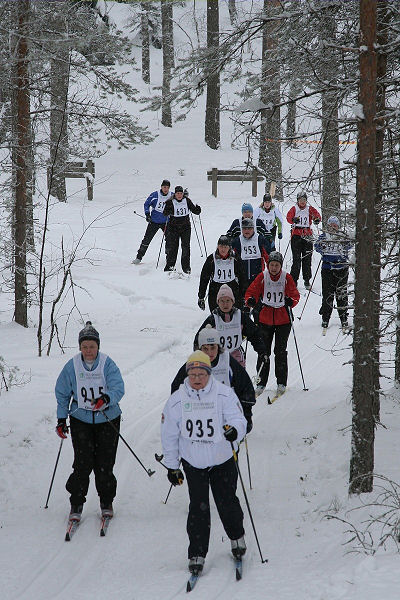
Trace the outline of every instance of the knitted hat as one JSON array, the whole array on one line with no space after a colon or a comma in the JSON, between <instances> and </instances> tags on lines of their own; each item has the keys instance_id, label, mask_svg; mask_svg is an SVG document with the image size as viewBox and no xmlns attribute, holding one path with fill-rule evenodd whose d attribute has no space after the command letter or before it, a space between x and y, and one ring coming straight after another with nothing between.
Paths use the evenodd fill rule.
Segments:
<instances>
[{"instance_id":1,"label":"knitted hat","mask_svg":"<svg viewBox=\"0 0 400 600\"><path fill-rule=\"evenodd\" d=\"M226 235L224 234L220 236L218 240L217 245L220 245L231 246L231 239Z\"/></svg>"},{"instance_id":2,"label":"knitted hat","mask_svg":"<svg viewBox=\"0 0 400 600\"><path fill-rule=\"evenodd\" d=\"M78 342L80 347L81 342L85 341L86 340L92 340L96 342L99 348L100 344L100 339L98 331L93 327L91 321L87 321L84 328L79 332Z\"/></svg>"},{"instance_id":3,"label":"knitted hat","mask_svg":"<svg viewBox=\"0 0 400 600\"><path fill-rule=\"evenodd\" d=\"M268 259L268 263L275 261L283 265L283 257L281 253L277 251L272 251L269 255Z\"/></svg>"},{"instance_id":4,"label":"knitted hat","mask_svg":"<svg viewBox=\"0 0 400 600\"><path fill-rule=\"evenodd\" d=\"M217 295L217 302L218 302L220 298L225 297L229 298L234 301L235 301L234 295L232 290L231 287L226 284L222 284L220 288Z\"/></svg>"},{"instance_id":5,"label":"knitted hat","mask_svg":"<svg viewBox=\"0 0 400 600\"><path fill-rule=\"evenodd\" d=\"M207 324L205 328L200 331L198 337L198 347L200 348L204 345L208 345L215 344L220 345L220 338L219 334L215 328L212 328L210 324Z\"/></svg>"},{"instance_id":6,"label":"knitted hat","mask_svg":"<svg viewBox=\"0 0 400 600\"><path fill-rule=\"evenodd\" d=\"M196 350L193 354L190 355L186 363L186 372L188 373L190 369L195 368L201 368L205 370L210 374L211 372L211 364L210 359L207 354L206 354L200 350Z\"/></svg>"},{"instance_id":7,"label":"knitted hat","mask_svg":"<svg viewBox=\"0 0 400 600\"><path fill-rule=\"evenodd\" d=\"M270 193L265 193L263 197L263 202L272 202L272 198Z\"/></svg>"},{"instance_id":8,"label":"knitted hat","mask_svg":"<svg viewBox=\"0 0 400 600\"><path fill-rule=\"evenodd\" d=\"M170 187L170 185L171 185L169 180L164 179L161 183L161 187L166 186Z\"/></svg>"},{"instance_id":9,"label":"knitted hat","mask_svg":"<svg viewBox=\"0 0 400 600\"><path fill-rule=\"evenodd\" d=\"M338 217L333 215L329 217L327 221L327 225L336 225L339 229L340 225L340 222Z\"/></svg>"},{"instance_id":10,"label":"knitted hat","mask_svg":"<svg viewBox=\"0 0 400 600\"><path fill-rule=\"evenodd\" d=\"M250 218L243 218L242 221L241 225L242 229L245 228L254 228L254 223L252 219Z\"/></svg>"},{"instance_id":11,"label":"knitted hat","mask_svg":"<svg viewBox=\"0 0 400 600\"><path fill-rule=\"evenodd\" d=\"M242 208L242 213L246 212L247 211L251 211L253 214L253 206L249 203L243 203Z\"/></svg>"},{"instance_id":12,"label":"knitted hat","mask_svg":"<svg viewBox=\"0 0 400 600\"><path fill-rule=\"evenodd\" d=\"M297 200L302 199L308 200L307 199L307 195L305 191L306 190L300 190L297 194Z\"/></svg>"},{"instance_id":13,"label":"knitted hat","mask_svg":"<svg viewBox=\"0 0 400 600\"><path fill-rule=\"evenodd\" d=\"M178 185L178 186L175 187L175 193L178 192L182 192L183 194L184 189L183 191L183 187Z\"/></svg>"}]
</instances>

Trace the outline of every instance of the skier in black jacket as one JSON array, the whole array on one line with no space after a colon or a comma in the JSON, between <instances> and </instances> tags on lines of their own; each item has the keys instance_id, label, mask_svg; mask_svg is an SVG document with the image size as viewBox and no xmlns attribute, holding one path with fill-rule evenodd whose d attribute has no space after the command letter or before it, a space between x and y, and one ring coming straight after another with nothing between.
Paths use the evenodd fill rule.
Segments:
<instances>
[{"instance_id":1,"label":"skier in black jacket","mask_svg":"<svg viewBox=\"0 0 400 600\"><path fill-rule=\"evenodd\" d=\"M256 401L254 388L251 380L245 369L231 356L226 352L220 343L220 337L218 332L209 326L199 332L198 341L200 349L208 355L211 362L212 374L217 380L226 385L233 388L242 406L244 415L247 420L247 434L252 430L252 407ZM186 368L186 363L179 370L171 385L171 394L177 390L184 381L187 375Z\"/></svg>"},{"instance_id":2,"label":"skier in black jacket","mask_svg":"<svg viewBox=\"0 0 400 600\"><path fill-rule=\"evenodd\" d=\"M163 214L169 218L165 232L166 244L166 265L163 271L173 271L175 267L179 245L179 240L181 240L181 264L183 272L187 274L191 273L190 262L190 248L191 226L189 213L191 212L197 215L201 213L201 207L194 204L186 194L181 186L176 186L174 194L165 203Z\"/></svg>"},{"instance_id":3,"label":"skier in black jacket","mask_svg":"<svg viewBox=\"0 0 400 600\"><path fill-rule=\"evenodd\" d=\"M242 346L243 339L246 338L252 345L256 353L262 358L267 352L266 346L257 326L251 319L249 314L242 311L234 306L234 298L232 290L228 285L224 284L218 291L217 300L218 306L207 318L200 327L194 339L194 350L198 349L198 338L200 331L208 325L214 328L218 331L221 345L228 351L232 357L238 361L241 366L246 367L246 356Z\"/></svg>"},{"instance_id":4,"label":"skier in black jacket","mask_svg":"<svg viewBox=\"0 0 400 600\"><path fill-rule=\"evenodd\" d=\"M241 259L235 255L231 248L231 241L229 237L225 235L221 235L217 244L217 250L208 256L202 268L199 285L198 298L198 306L205 311L205 298L207 287L209 287L208 294L208 301L210 313L217 307L217 295L220 288L223 284L227 284L232 290L235 297L235 305L240 308L243 302L243 297L246 290L246 280Z\"/></svg>"}]
</instances>

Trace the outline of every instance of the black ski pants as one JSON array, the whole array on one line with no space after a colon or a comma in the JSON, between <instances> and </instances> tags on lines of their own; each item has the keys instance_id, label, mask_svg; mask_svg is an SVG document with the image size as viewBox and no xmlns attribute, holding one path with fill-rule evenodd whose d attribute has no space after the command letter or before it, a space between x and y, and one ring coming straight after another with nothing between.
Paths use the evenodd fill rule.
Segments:
<instances>
[{"instance_id":1,"label":"black ski pants","mask_svg":"<svg viewBox=\"0 0 400 600\"><path fill-rule=\"evenodd\" d=\"M209 497L209 487L211 489L219 515L227 536L231 539L238 539L244 535L243 520L243 513L236 492L238 475L236 465L232 456L228 461L213 467L202 469L195 468L186 461L181 460L187 481L190 501L187 522L187 532L189 537L188 558L199 556L205 557L208 551L211 523Z\"/></svg>"},{"instance_id":2,"label":"black ski pants","mask_svg":"<svg viewBox=\"0 0 400 600\"><path fill-rule=\"evenodd\" d=\"M301 268L304 282L309 282L311 279L311 266L313 247L312 241L299 235L293 235L291 239L292 260L293 260L290 273L294 280L296 285L300 274Z\"/></svg>"},{"instance_id":3,"label":"black ski pants","mask_svg":"<svg viewBox=\"0 0 400 600\"><path fill-rule=\"evenodd\" d=\"M287 385L288 372L287 353L287 344L291 329L291 323L273 326L264 324L259 322L259 329L267 349L268 360L265 362L259 357L257 361L257 374L262 366L259 385L266 386L268 379L270 367L270 357L273 338L275 337L274 353L275 357L275 373L277 384Z\"/></svg>"},{"instance_id":4,"label":"black ski pants","mask_svg":"<svg viewBox=\"0 0 400 600\"><path fill-rule=\"evenodd\" d=\"M179 240L181 244L181 265L183 271L188 271L190 268L190 250L191 228L190 226L185 228L178 228L171 224L169 224L166 231L166 265L165 270L170 270L174 268L176 263L179 246Z\"/></svg>"},{"instance_id":5,"label":"black ski pants","mask_svg":"<svg viewBox=\"0 0 400 600\"><path fill-rule=\"evenodd\" d=\"M146 229L143 239L137 252L137 258L141 260L145 254L152 240L156 234L158 230L164 231L166 224L159 223L149 222ZM165 246L165 253L167 250Z\"/></svg>"},{"instance_id":6,"label":"black ski pants","mask_svg":"<svg viewBox=\"0 0 400 600\"><path fill-rule=\"evenodd\" d=\"M348 290L347 292L348 276L349 272L348 267L341 269L321 269L322 287L322 304L320 312L323 321L328 322L331 316L335 298L340 321L347 320L348 304Z\"/></svg>"},{"instance_id":7,"label":"black ski pants","mask_svg":"<svg viewBox=\"0 0 400 600\"><path fill-rule=\"evenodd\" d=\"M96 490L102 503L107 504L112 502L116 494L117 481L113 473L113 468L115 463L118 441L118 434L120 426L120 416L111 421L117 431L108 422L97 424L87 423L70 416L70 430L74 453L73 471L66 482L66 488L70 495L71 505L83 504L86 500L86 496L88 491L90 474L94 470Z\"/></svg>"}]
</instances>

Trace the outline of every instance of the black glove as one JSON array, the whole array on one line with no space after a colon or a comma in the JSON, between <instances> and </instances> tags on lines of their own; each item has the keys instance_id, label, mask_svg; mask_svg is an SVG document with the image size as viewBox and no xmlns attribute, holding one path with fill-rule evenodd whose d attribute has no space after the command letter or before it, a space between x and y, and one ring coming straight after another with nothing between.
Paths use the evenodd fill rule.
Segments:
<instances>
[{"instance_id":1,"label":"black glove","mask_svg":"<svg viewBox=\"0 0 400 600\"><path fill-rule=\"evenodd\" d=\"M250 308L249 306L245 306L242 308L242 312L248 314L250 313Z\"/></svg>"},{"instance_id":2,"label":"black glove","mask_svg":"<svg viewBox=\"0 0 400 600\"><path fill-rule=\"evenodd\" d=\"M225 425L224 428L225 429L224 434L226 440L230 442L232 442L236 440L237 438L237 431L235 427L229 425Z\"/></svg>"},{"instance_id":3,"label":"black glove","mask_svg":"<svg viewBox=\"0 0 400 600\"><path fill-rule=\"evenodd\" d=\"M198 210L198 213L196 214L200 214L201 212L201 207L197 205L196 206Z\"/></svg>"},{"instance_id":4,"label":"black glove","mask_svg":"<svg viewBox=\"0 0 400 600\"><path fill-rule=\"evenodd\" d=\"M182 484L184 480L184 476L181 470L179 469L168 469L168 473L167 476L169 481L173 486L182 485Z\"/></svg>"},{"instance_id":5,"label":"black glove","mask_svg":"<svg viewBox=\"0 0 400 600\"><path fill-rule=\"evenodd\" d=\"M66 423L66 418L59 418L57 424L56 428L56 432L59 437L63 439L66 439L69 432L69 429Z\"/></svg>"},{"instance_id":6,"label":"black glove","mask_svg":"<svg viewBox=\"0 0 400 600\"><path fill-rule=\"evenodd\" d=\"M264 364L268 364L270 359L270 356L266 354L262 355L261 354L261 359Z\"/></svg>"},{"instance_id":7,"label":"black glove","mask_svg":"<svg viewBox=\"0 0 400 600\"><path fill-rule=\"evenodd\" d=\"M282 239L283 235L282 233L278 233L278 239Z\"/></svg>"},{"instance_id":8,"label":"black glove","mask_svg":"<svg viewBox=\"0 0 400 600\"><path fill-rule=\"evenodd\" d=\"M315 218L313 221L315 225L318 225L320 223L320 219L319 218Z\"/></svg>"},{"instance_id":9,"label":"black glove","mask_svg":"<svg viewBox=\"0 0 400 600\"><path fill-rule=\"evenodd\" d=\"M249 297L246 302L247 306L251 308L254 308L256 306L256 302L255 298L251 297Z\"/></svg>"},{"instance_id":10,"label":"black glove","mask_svg":"<svg viewBox=\"0 0 400 600\"><path fill-rule=\"evenodd\" d=\"M293 222L294 224L298 224L300 221L300 217L295 216L294 218L293 216Z\"/></svg>"},{"instance_id":11,"label":"black glove","mask_svg":"<svg viewBox=\"0 0 400 600\"><path fill-rule=\"evenodd\" d=\"M150 223L152 221L151 216L150 214L146 214L146 218L145 216L147 222Z\"/></svg>"},{"instance_id":12,"label":"black glove","mask_svg":"<svg viewBox=\"0 0 400 600\"><path fill-rule=\"evenodd\" d=\"M183 193L183 197L187 198L189 197L189 193L187 188L185 188Z\"/></svg>"},{"instance_id":13,"label":"black glove","mask_svg":"<svg viewBox=\"0 0 400 600\"><path fill-rule=\"evenodd\" d=\"M285 297L285 307L292 307L293 305L293 299L290 297Z\"/></svg>"},{"instance_id":14,"label":"black glove","mask_svg":"<svg viewBox=\"0 0 400 600\"><path fill-rule=\"evenodd\" d=\"M247 434L250 433L253 427L253 424L251 416L250 417L246 417L247 419L247 425L246 432Z\"/></svg>"},{"instance_id":15,"label":"black glove","mask_svg":"<svg viewBox=\"0 0 400 600\"><path fill-rule=\"evenodd\" d=\"M204 311L205 309L205 302L204 298L198 298L198 305L200 309Z\"/></svg>"}]
</instances>

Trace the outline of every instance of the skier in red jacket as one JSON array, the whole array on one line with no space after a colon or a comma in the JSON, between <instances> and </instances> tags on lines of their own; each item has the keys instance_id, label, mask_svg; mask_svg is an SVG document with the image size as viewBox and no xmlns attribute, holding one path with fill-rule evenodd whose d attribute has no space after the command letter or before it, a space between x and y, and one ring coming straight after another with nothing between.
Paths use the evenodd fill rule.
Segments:
<instances>
[{"instance_id":1,"label":"skier in red jacket","mask_svg":"<svg viewBox=\"0 0 400 600\"><path fill-rule=\"evenodd\" d=\"M259 328L266 345L268 360L259 358L257 362L257 371L259 375L259 381L256 388L256 397L264 391L269 375L271 347L273 338L275 336L274 352L275 356L275 373L277 381L277 395L283 394L286 388L288 372L287 357L287 343L291 328L291 322L288 311L292 307L296 306L300 297L298 290L291 275L282 270L283 258L281 253L274 251L269 254L268 268L258 275L248 288L245 294L245 302L247 307L254 307L260 298L262 306L259 316Z\"/></svg>"},{"instance_id":2,"label":"skier in red jacket","mask_svg":"<svg viewBox=\"0 0 400 600\"><path fill-rule=\"evenodd\" d=\"M299 277L301 266L305 288L310 290L311 270L311 264L313 248L312 236L313 234L311 227L312 222L317 225L321 220L321 216L315 208L307 204L307 195L304 191L300 191L297 195L297 204L290 209L287 214L287 221L292 225L291 236L291 245L293 262L290 273L296 285Z\"/></svg>"}]
</instances>

